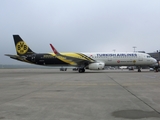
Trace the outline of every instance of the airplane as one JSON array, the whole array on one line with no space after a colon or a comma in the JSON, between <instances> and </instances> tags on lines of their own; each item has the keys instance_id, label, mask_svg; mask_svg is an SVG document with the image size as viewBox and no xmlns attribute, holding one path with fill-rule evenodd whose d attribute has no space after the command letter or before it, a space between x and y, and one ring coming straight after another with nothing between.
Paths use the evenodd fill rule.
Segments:
<instances>
[{"instance_id":1,"label":"airplane","mask_svg":"<svg viewBox=\"0 0 160 120\"><path fill-rule=\"evenodd\" d=\"M153 58L148 54L144 53L132 52L98 52L78 53L62 53L58 52L52 44L50 44L51 48L52 48L53 52L49 53L37 53L33 52L30 48L22 39L19 35L13 35L13 37L17 54L17 55L4 54L7 56L8 56L13 59L20 61L38 65L49 66L70 66L77 67L79 73L84 73L86 69L93 70L103 70L105 66L137 66L138 68L138 72L141 72L141 67L144 66L155 66L153 65L157 64L157 60Z\"/></svg>"}]
</instances>

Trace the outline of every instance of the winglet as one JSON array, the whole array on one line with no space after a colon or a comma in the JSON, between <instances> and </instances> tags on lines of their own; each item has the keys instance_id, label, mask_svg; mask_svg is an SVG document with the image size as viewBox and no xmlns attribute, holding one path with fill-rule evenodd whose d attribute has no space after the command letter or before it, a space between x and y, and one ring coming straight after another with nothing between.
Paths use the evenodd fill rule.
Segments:
<instances>
[{"instance_id":1,"label":"winglet","mask_svg":"<svg viewBox=\"0 0 160 120\"><path fill-rule=\"evenodd\" d=\"M60 54L53 46L51 43L50 45L53 51L56 55L59 54Z\"/></svg>"}]
</instances>

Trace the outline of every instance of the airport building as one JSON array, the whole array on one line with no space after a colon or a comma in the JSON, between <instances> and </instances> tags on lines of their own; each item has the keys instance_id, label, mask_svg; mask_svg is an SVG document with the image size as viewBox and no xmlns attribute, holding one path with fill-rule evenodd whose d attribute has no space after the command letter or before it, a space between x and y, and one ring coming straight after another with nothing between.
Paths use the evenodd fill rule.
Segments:
<instances>
[{"instance_id":1,"label":"airport building","mask_svg":"<svg viewBox=\"0 0 160 120\"><path fill-rule=\"evenodd\" d=\"M150 56L154 58L158 61L160 61L160 52L156 51L158 52L150 53L147 54L152 55Z\"/></svg>"},{"instance_id":2,"label":"airport building","mask_svg":"<svg viewBox=\"0 0 160 120\"><path fill-rule=\"evenodd\" d=\"M160 61L160 51L157 50L157 52L147 53L148 54L152 57L156 59L158 61ZM145 51L144 51L138 51L136 52L145 53Z\"/></svg>"}]
</instances>

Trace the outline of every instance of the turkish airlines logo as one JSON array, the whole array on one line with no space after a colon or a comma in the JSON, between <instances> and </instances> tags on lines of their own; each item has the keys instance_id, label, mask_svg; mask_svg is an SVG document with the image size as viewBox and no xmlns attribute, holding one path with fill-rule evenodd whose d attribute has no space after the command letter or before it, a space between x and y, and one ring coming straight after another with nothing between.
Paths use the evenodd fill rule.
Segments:
<instances>
[{"instance_id":1,"label":"turkish airlines logo","mask_svg":"<svg viewBox=\"0 0 160 120\"><path fill-rule=\"evenodd\" d=\"M118 60L117 63L120 63L120 60Z\"/></svg>"}]
</instances>

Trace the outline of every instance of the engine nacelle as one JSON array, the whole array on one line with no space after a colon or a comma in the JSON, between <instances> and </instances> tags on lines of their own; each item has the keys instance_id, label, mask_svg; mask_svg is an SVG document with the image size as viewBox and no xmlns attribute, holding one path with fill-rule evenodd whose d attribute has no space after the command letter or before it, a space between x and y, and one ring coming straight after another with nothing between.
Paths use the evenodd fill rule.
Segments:
<instances>
[{"instance_id":1,"label":"engine nacelle","mask_svg":"<svg viewBox=\"0 0 160 120\"><path fill-rule=\"evenodd\" d=\"M88 69L93 70L103 70L105 66L105 64L103 63L92 63L88 65Z\"/></svg>"}]
</instances>

